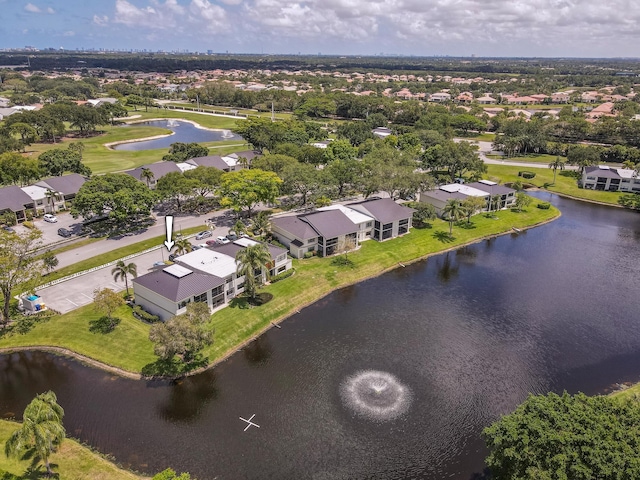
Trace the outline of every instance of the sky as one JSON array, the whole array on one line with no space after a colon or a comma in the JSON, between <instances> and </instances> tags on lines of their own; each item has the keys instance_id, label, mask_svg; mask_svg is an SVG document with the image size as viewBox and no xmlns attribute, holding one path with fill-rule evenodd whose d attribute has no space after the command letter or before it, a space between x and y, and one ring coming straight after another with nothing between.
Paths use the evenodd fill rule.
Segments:
<instances>
[{"instance_id":1,"label":"sky","mask_svg":"<svg viewBox=\"0 0 640 480\"><path fill-rule=\"evenodd\" d=\"M408 55L586 57L640 57L640 2L636 0L268 0L0 0L0 48L21 48L28 45L38 48L123 49L243 53L373 55Z\"/></svg>"}]
</instances>

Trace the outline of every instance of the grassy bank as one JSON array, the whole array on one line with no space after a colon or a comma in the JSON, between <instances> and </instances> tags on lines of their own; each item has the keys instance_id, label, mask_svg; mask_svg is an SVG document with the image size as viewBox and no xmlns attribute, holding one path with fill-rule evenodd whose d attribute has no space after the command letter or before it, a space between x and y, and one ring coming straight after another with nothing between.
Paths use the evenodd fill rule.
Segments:
<instances>
[{"instance_id":1,"label":"grassy bank","mask_svg":"<svg viewBox=\"0 0 640 480\"><path fill-rule=\"evenodd\" d=\"M501 155L489 154L488 153L487 157L495 160L499 160L511 162L535 163L539 163L546 166L555 161L558 156L556 155L544 154L529 154L511 157L506 157ZM560 157L561 160L566 162L566 157ZM520 169L527 168L524 167Z\"/></svg>"},{"instance_id":2,"label":"grassy bank","mask_svg":"<svg viewBox=\"0 0 640 480\"><path fill-rule=\"evenodd\" d=\"M120 468L99 455L94 453L74 440L66 438L61 445L57 452L52 455L50 459L54 470L60 479L69 480L137 480L147 477L141 477ZM4 444L11 434L19 427L17 423L5 420L0 420L0 473L0 477L4 480L22 480L44 478L44 466L36 471L31 471L31 460L8 459L4 454Z\"/></svg>"},{"instance_id":3,"label":"grassy bank","mask_svg":"<svg viewBox=\"0 0 640 480\"><path fill-rule=\"evenodd\" d=\"M274 295L273 300L261 307L250 308L241 299L212 316L211 327L215 329L215 343L203 352L209 363L222 359L250 339L269 327L271 322L279 321L336 289L382 273L403 263L409 262L481 239L510 231L512 227L523 228L551 220L560 214L557 209L543 210L535 208L536 200L527 211L519 213L508 211L497 212L497 220L480 215L473 217L471 227L455 226L452 237L448 237L448 223L436 219L430 228L413 229L409 235L382 243L371 241L365 242L358 251L349 254L349 259L353 261L353 268L333 265L331 258L314 258L294 261L295 275L283 281L267 286L264 290ZM26 334L14 334L0 339L0 348L51 345L69 349L102 362L133 372L139 372L155 360L148 337L148 326L132 318L127 308L120 309L117 316L122 320L113 332L105 335L88 332L89 321L101 316L87 306L64 315L53 317L47 322L38 324Z\"/></svg>"},{"instance_id":4,"label":"grassy bank","mask_svg":"<svg viewBox=\"0 0 640 480\"><path fill-rule=\"evenodd\" d=\"M508 182L521 181L525 183L529 183L552 192L568 195L579 199L583 199L607 204L618 205L618 199L621 194L616 192L599 191L579 188L577 185L577 181L572 171L557 171L555 184L552 184L554 180L553 170L538 168L534 169L525 167L501 165L487 165L489 173L485 176L490 179L498 179L503 183ZM532 171L537 175L533 178L528 180L518 176L518 172L523 170ZM549 184L545 188L544 184Z\"/></svg>"},{"instance_id":5,"label":"grassy bank","mask_svg":"<svg viewBox=\"0 0 640 480\"><path fill-rule=\"evenodd\" d=\"M70 142L80 141L86 146L83 155L83 162L92 169L92 173L103 173L127 170L145 164L157 162L168 152L168 148L160 149L135 151L115 150L108 148L104 144L170 134L170 130L162 128L134 125L125 128L118 126L104 126L99 128L105 133L91 138L70 139L66 138L60 143L54 145L50 144L35 144L27 148L27 154L34 156L53 148L65 148ZM207 128L222 129L230 129L234 127L236 120L232 118L219 117L185 112L179 112L162 109L153 109L148 112L140 111L130 111L131 116L138 115L138 118L128 120L136 121L157 118L171 118L191 120ZM202 142L201 145L214 148L216 154L224 154L244 150L248 148L241 139L232 141ZM238 144L242 146L229 146ZM126 117L122 121L128 121Z\"/></svg>"}]
</instances>

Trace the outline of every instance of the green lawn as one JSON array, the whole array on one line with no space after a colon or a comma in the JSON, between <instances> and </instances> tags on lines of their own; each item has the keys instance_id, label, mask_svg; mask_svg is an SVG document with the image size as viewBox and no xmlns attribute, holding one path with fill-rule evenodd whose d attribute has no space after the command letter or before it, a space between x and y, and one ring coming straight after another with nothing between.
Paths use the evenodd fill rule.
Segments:
<instances>
[{"instance_id":1,"label":"green lawn","mask_svg":"<svg viewBox=\"0 0 640 480\"><path fill-rule=\"evenodd\" d=\"M59 475L55 478L66 480L139 480L146 477L141 477L118 467L104 458L81 445L77 441L70 439L65 439L56 453L52 455L50 459L54 472ZM42 466L36 471L30 471L31 461L8 458L4 455L4 444L14 430L18 429L20 424L5 420L0 420L0 471L0 477L4 480L33 480L46 477L44 474L45 470Z\"/></svg>"},{"instance_id":2,"label":"green lawn","mask_svg":"<svg viewBox=\"0 0 640 480\"><path fill-rule=\"evenodd\" d=\"M215 329L215 344L203 352L211 363L236 350L239 345L263 331L273 321L278 321L292 314L300 308L317 300L336 289L382 273L387 270L437 252L452 248L486 237L546 221L558 215L557 209L543 210L537 209L534 201L527 211L519 213L508 211L497 212L498 220L479 215L472 218L472 228L454 227L453 238L448 238L448 223L436 219L431 228L413 229L409 235L382 243L371 241L365 242L359 250L348 255L354 263L354 268L334 266L331 259L314 258L305 260L294 260L295 276L268 286L264 290L275 295L272 301L260 307L246 309L246 303L241 301L212 315L211 327ZM133 372L140 372L142 368L155 360L148 336L149 327L133 318L128 307L122 307L117 316L123 321L110 334L97 334L89 332L89 321L101 316L90 305L66 314L52 317L49 321L36 324L34 328L25 334L14 334L0 339L0 347L51 345L66 348L108 364ZM107 261L103 256L99 262Z\"/></svg>"},{"instance_id":3,"label":"green lawn","mask_svg":"<svg viewBox=\"0 0 640 480\"><path fill-rule=\"evenodd\" d=\"M126 128L109 126L100 127L105 133L94 137L83 139L65 139L56 145L48 144L35 144L27 148L27 154L36 156L43 152L53 148L65 148L71 141L81 141L85 146L83 157L84 163L92 169L93 173L103 173L127 170L146 164L160 161L164 155L168 153L168 148L162 149L135 151L114 150L105 146L105 144L121 141L167 134L172 131L162 128L142 126L134 124ZM235 126L235 119L183 112L178 112L162 109L153 109L149 112L139 111L131 111L129 116L140 115L142 118L128 119L132 121L157 118L181 118L194 121L207 128L230 129ZM249 147L241 140L226 140L217 142L203 142L202 145L215 149L215 154L225 154L245 150Z\"/></svg>"},{"instance_id":4,"label":"green lawn","mask_svg":"<svg viewBox=\"0 0 640 480\"><path fill-rule=\"evenodd\" d=\"M231 110L234 110L242 115L248 115L253 117L258 116L260 117L271 118L271 112L261 112L254 110L230 107L216 106L201 104L200 108L206 111L212 111L230 114ZM168 104L168 105L179 108L196 108L196 104L188 102L173 102ZM274 112L274 116L278 119L288 119L292 117L291 113Z\"/></svg>"},{"instance_id":5,"label":"green lawn","mask_svg":"<svg viewBox=\"0 0 640 480\"><path fill-rule=\"evenodd\" d=\"M612 396L620 398L640 398L640 383L636 383L636 384L630 387L623 390L617 391L610 394Z\"/></svg>"},{"instance_id":6,"label":"green lawn","mask_svg":"<svg viewBox=\"0 0 640 480\"><path fill-rule=\"evenodd\" d=\"M547 165L553 162L557 157L556 155L544 154L529 154L518 156L511 157L507 157L502 155L488 154L487 157L492 159L513 162L534 163L538 163L542 164ZM561 160L566 162L566 157L560 157Z\"/></svg>"},{"instance_id":7,"label":"green lawn","mask_svg":"<svg viewBox=\"0 0 640 480\"><path fill-rule=\"evenodd\" d=\"M503 183L513 182L519 180L542 188L546 184L550 184L545 189L549 191L582 199L616 205L621 194L616 192L597 191L593 190L578 188L573 172L557 170L556 182L553 186L553 170L538 168L528 170L537 174L534 179L525 180L517 175L519 171L526 170L528 168L524 167L501 165L487 165L488 169L488 174L484 176L489 179L499 180Z\"/></svg>"}]
</instances>

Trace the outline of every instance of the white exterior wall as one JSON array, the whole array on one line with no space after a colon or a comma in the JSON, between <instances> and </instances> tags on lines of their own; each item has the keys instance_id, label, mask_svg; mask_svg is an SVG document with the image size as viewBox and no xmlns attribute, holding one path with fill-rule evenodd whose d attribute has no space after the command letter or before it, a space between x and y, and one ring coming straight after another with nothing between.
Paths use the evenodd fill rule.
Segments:
<instances>
[{"instance_id":1,"label":"white exterior wall","mask_svg":"<svg viewBox=\"0 0 640 480\"><path fill-rule=\"evenodd\" d=\"M173 302L166 298L161 296L145 287L135 283L133 285L134 289L135 303L140 306L146 311L154 315L157 315L162 321L166 321L173 316L185 312L186 308L179 311L177 308L177 303Z\"/></svg>"}]
</instances>

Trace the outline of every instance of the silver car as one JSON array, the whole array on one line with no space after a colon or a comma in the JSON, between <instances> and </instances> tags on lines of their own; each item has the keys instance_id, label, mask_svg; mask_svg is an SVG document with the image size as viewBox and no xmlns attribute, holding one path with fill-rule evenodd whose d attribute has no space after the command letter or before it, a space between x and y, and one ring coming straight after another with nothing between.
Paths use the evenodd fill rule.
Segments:
<instances>
[{"instance_id":1,"label":"silver car","mask_svg":"<svg viewBox=\"0 0 640 480\"><path fill-rule=\"evenodd\" d=\"M211 231L207 230L206 230L198 233L195 238L197 240L201 240L205 238L212 237L213 233Z\"/></svg>"}]
</instances>

